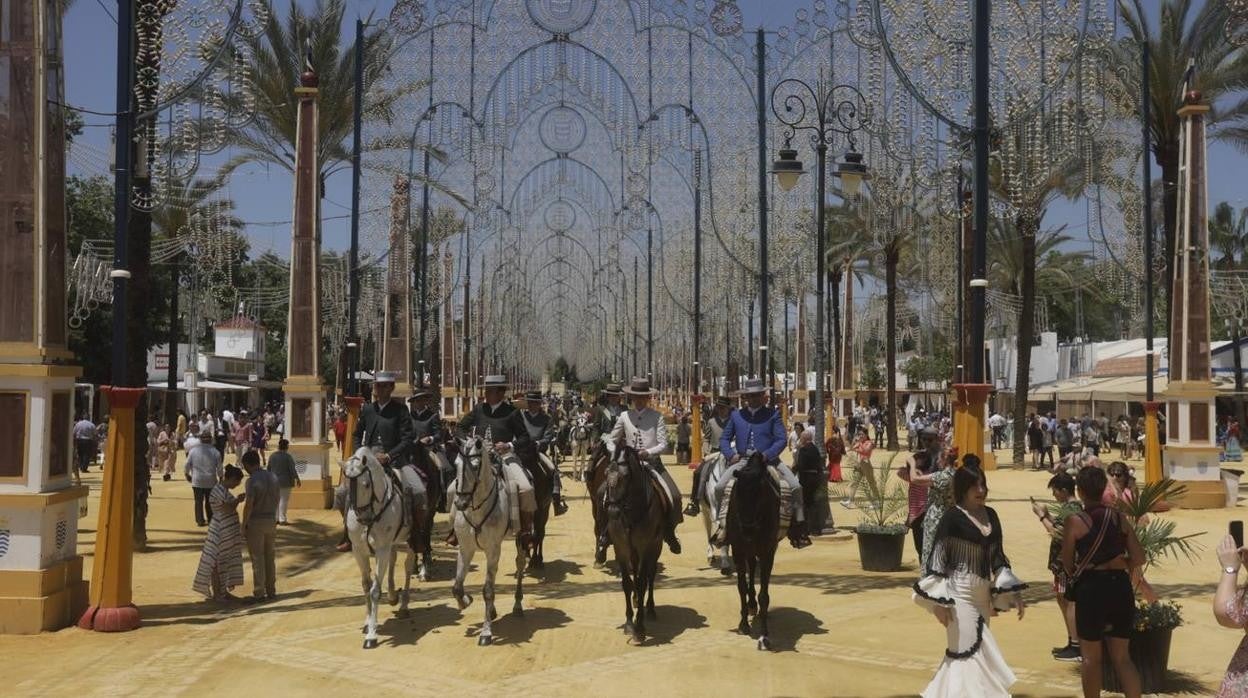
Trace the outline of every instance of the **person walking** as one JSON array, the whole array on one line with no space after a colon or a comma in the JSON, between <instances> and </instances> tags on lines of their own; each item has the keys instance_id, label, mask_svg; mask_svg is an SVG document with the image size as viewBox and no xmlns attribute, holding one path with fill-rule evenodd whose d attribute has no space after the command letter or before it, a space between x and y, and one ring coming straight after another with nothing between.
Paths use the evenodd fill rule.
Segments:
<instances>
[{"instance_id":1,"label":"person walking","mask_svg":"<svg viewBox=\"0 0 1248 698\"><path fill-rule=\"evenodd\" d=\"M1004 549L1002 525L997 513L985 503L988 490L985 474L975 465L965 465L953 475L953 497L956 504L945 511L936 529L933 551L924 567L924 575L913 587L913 598L921 606L931 611L946 630L947 646L943 662L922 694L923 698L1008 698L1010 687L1017 677L1006 663L989 627L989 621L1000 611L1016 608L1019 620L1024 617L1025 605L1021 593L1026 587L1013 573Z\"/></svg>"},{"instance_id":2,"label":"person walking","mask_svg":"<svg viewBox=\"0 0 1248 698\"><path fill-rule=\"evenodd\" d=\"M1026 433L1027 443L1031 456L1032 470L1038 470L1041 468L1043 443L1044 439L1044 429L1041 422L1041 418L1033 415L1029 423Z\"/></svg>"},{"instance_id":3,"label":"person walking","mask_svg":"<svg viewBox=\"0 0 1248 698\"><path fill-rule=\"evenodd\" d=\"M1128 698L1139 698L1141 694L1140 678L1129 655L1129 640L1134 626L1135 604L1130 569L1140 567L1145 559L1139 540L1130 522L1117 511L1104 505L1102 498L1108 483L1105 470L1095 467L1085 467L1077 474L1077 489L1085 511L1067 518L1064 528L1061 558L1068 585L1074 585L1076 625L1082 655L1081 678L1084 698L1099 698L1102 686L1102 663L1106 645L1123 693Z\"/></svg>"},{"instance_id":4,"label":"person walking","mask_svg":"<svg viewBox=\"0 0 1248 698\"><path fill-rule=\"evenodd\" d=\"M1031 499L1032 510L1051 538L1048 562L1048 569L1054 574L1053 589L1067 631L1068 641L1064 646L1052 648L1052 654L1056 660L1069 662L1080 661L1082 655L1076 627L1075 604L1068 598L1068 593L1074 590L1067 587L1067 582L1060 560L1065 521L1071 516L1082 511L1082 507L1075 495L1076 480L1065 472L1054 475L1047 484L1055 501L1056 507Z\"/></svg>"},{"instance_id":5,"label":"person walking","mask_svg":"<svg viewBox=\"0 0 1248 698\"><path fill-rule=\"evenodd\" d=\"M234 465L225 467L223 479L210 489L209 503L215 513L205 539L192 587L194 591L201 594L209 601L222 601L239 600L229 591L243 584L242 539L236 506L245 499L245 495L234 496L229 492L242 482L242 471Z\"/></svg>"},{"instance_id":6,"label":"person walking","mask_svg":"<svg viewBox=\"0 0 1248 698\"><path fill-rule=\"evenodd\" d=\"M676 429L676 443L677 465L687 465L691 458L691 442L692 430L690 420L688 416L680 416Z\"/></svg>"},{"instance_id":7,"label":"person walking","mask_svg":"<svg viewBox=\"0 0 1248 698\"><path fill-rule=\"evenodd\" d=\"M846 453L846 446L838 426L834 424L831 433L825 441L825 448L827 456L828 482L838 483L843 481L842 460Z\"/></svg>"},{"instance_id":8,"label":"person walking","mask_svg":"<svg viewBox=\"0 0 1248 698\"><path fill-rule=\"evenodd\" d=\"M88 472L90 464L94 461L96 448L96 426L85 413L80 415L79 419L74 425L72 431L76 452L78 470L83 473Z\"/></svg>"},{"instance_id":9,"label":"person walking","mask_svg":"<svg viewBox=\"0 0 1248 698\"><path fill-rule=\"evenodd\" d=\"M1131 423L1126 415L1121 415L1115 425L1118 445L1120 449L1120 459L1125 460L1130 459L1133 454L1133 448L1134 442Z\"/></svg>"},{"instance_id":10,"label":"person walking","mask_svg":"<svg viewBox=\"0 0 1248 698\"><path fill-rule=\"evenodd\" d=\"M167 424L160 429L157 437L156 452L157 467L162 473L162 481L170 481L175 468L176 452L172 428Z\"/></svg>"},{"instance_id":11,"label":"person walking","mask_svg":"<svg viewBox=\"0 0 1248 698\"><path fill-rule=\"evenodd\" d=\"M201 527L207 526L212 522L213 510L208 498L219 481L222 471L221 455L210 443L195 441L193 448L188 453L184 469L184 475L192 487L194 495L195 515L197 525ZM188 437L188 447L192 440Z\"/></svg>"},{"instance_id":12,"label":"person walking","mask_svg":"<svg viewBox=\"0 0 1248 698\"><path fill-rule=\"evenodd\" d=\"M872 495L872 503L880 501L880 492L871 460L874 444L867 435L865 428L860 428L852 447L855 454L854 462L854 474L851 481L851 487L847 497L841 501L841 505L847 508L854 508L853 502L861 484L865 482Z\"/></svg>"},{"instance_id":13,"label":"person walking","mask_svg":"<svg viewBox=\"0 0 1248 698\"><path fill-rule=\"evenodd\" d=\"M266 453L267 443L271 432L264 421L258 418L251 424L250 439L250 450L258 453L258 455L262 464L266 463L267 459Z\"/></svg>"},{"instance_id":14,"label":"person walking","mask_svg":"<svg viewBox=\"0 0 1248 698\"><path fill-rule=\"evenodd\" d=\"M268 470L276 477L279 488L279 496L276 514L276 525L288 525L287 511L290 497L294 487L301 487L301 481L298 475L295 461L288 451L289 441L283 438L278 441L278 450L268 461Z\"/></svg>"},{"instance_id":15,"label":"person walking","mask_svg":"<svg viewBox=\"0 0 1248 698\"><path fill-rule=\"evenodd\" d=\"M247 545L253 576L253 595L256 601L275 598L275 554L276 516L280 494L279 483L274 474L261 468L259 455L253 451L244 454L240 460L248 476L245 491L246 496L241 526L241 531Z\"/></svg>"},{"instance_id":16,"label":"person walking","mask_svg":"<svg viewBox=\"0 0 1248 698\"><path fill-rule=\"evenodd\" d=\"M988 419L988 425L991 430L991 447L994 451L1004 447L1004 439L1005 419L999 412L994 411Z\"/></svg>"},{"instance_id":17,"label":"person walking","mask_svg":"<svg viewBox=\"0 0 1248 698\"><path fill-rule=\"evenodd\" d=\"M929 482L925 481L911 482L911 473L929 474L935 472L944 461L943 442L938 431L931 427L925 427L920 433L920 450L912 454L898 472L898 477L908 483L908 501L907 526L911 529L914 547L919 556L923 556L923 525L927 504Z\"/></svg>"}]
</instances>

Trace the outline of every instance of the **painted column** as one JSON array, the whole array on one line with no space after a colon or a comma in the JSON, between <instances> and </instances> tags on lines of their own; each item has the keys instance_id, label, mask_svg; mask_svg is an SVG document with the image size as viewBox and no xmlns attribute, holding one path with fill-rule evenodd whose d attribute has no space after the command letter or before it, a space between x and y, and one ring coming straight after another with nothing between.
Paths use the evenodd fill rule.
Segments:
<instances>
[{"instance_id":1,"label":"painted column","mask_svg":"<svg viewBox=\"0 0 1248 698\"><path fill-rule=\"evenodd\" d=\"M287 335L288 367L284 383L286 435L303 484L291 494L291 508L327 509L331 505L330 470L330 447L325 430L324 415L326 389L321 377L320 273L319 269L320 233L318 139L318 77L311 65L306 65L294 94L297 100L296 149L292 243L290 262L290 300Z\"/></svg>"},{"instance_id":2,"label":"painted column","mask_svg":"<svg viewBox=\"0 0 1248 698\"><path fill-rule=\"evenodd\" d=\"M440 338L441 346L439 351L441 384L442 412L449 420L460 415L461 405L460 394L456 387L456 378L458 370L455 364L458 355L455 331L454 305L450 291L453 287L453 257L449 251L444 253L443 260L442 280L439 289L439 298L444 299L441 305Z\"/></svg>"},{"instance_id":3,"label":"painted column","mask_svg":"<svg viewBox=\"0 0 1248 698\"><path fill-rule=\"evenodd\" d=\"M1166 404L1167 440L1163 456L1165 477L1179 481L1187 487L1186 495L1175 503L1190 508L1216 508L1226 505L1219 464L1220 448L1216 445L1214 401L1216 390L1211 379L1207 205L1206 176L1207 168L1205 121L1211 107L1201 103L1200 92L1187 92L1179 114L1181 121L1179 191L1177 206L1177 234L1172 285L1172 313L1169 354L1169 380L1164 399Z\"/></svg>"},{"instance_id":4,"label":"painted column","mask_svg":"<svg viewBox=\"0 0 1248 698\"><path fill-rule=\"evenodd\" d=\"M795 361L795 389L793 393L795 418L807 419L811 407L809 387L807 383L809 366L808 365L808 352L806 348L806 326L805 299L803 294L799 294L797 305L797 315Z\"/></svg>"},{"instance_id":5,"label":"painted column","mask_svg":"<svg viewBox=\"0 0 1248 698\"><path fill-rule=\"evenodd\" d=\"M7 88L4 117L0 122L0 194L4 201L0 224L0 336L0 536L0 633L33 633L65 627L75 622L87 604L87 584L82 579L82 559L77 552L79 500L87 495L87 488L73 485L71 470L74 466L71 429L74 417L74 381L80 374L67 347L64 164L63 80L59 6L49 0L23 1L3 5L6 36L0 46L0 76Z\"/></svg>"},{"instance_id":6,"label":"painted column","mask_svg":"<svg viewBox=\"0 0 1248 698\"><path fill-rule=\"evenodd\" d=\"M403 399L412 394L412 347L413 327L411 305L410 261L407 220L410 201L408 180L400 175L395 175L391 201L390 244L386 284L386 298L380 369L397 373L401 379L395 384L395 394L398 399Z\"/></svg>"},{"instance_id":7,"label":"painted column","mask_svg":"<svg viewBox=\"0 0 1248 698\"><path fill-rule=\"evenodd\" d=\"M853 361L853 278L852 269L847 265L845 271L845 298L843 314L844 329L842 335L842 345L839 352L839 385L836 396L838 411L837 415L842 421L842 425L854 413L856 384ZM854 437L850 434L844 434L848 442Z\"/></svg>"}]
</instances>

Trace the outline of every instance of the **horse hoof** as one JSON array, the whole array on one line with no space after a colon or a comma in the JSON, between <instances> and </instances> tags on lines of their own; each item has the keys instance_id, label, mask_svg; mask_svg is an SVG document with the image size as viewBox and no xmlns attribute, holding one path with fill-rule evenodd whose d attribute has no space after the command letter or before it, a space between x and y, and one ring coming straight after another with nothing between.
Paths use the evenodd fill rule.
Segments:
<instances>
[{"instance_id":1,"label":"horse hoof","mask_svg":"<svg viewBox=\"0 0 1248 698\"><path fill-rule=\"evenodd\" d=\"M725 576L725 577L733 575L733 570L726 568L721 568L720 571L721 576Z\"/></svg>"},{"instance_id":2,"label":"horse hoof","mask_svg":"<svg viewBox=\"0 0 1248 698\"><path fill-rule=\"evenodd\" d=\"M629 622L626 622L623 627L623 633L627 636L633 637L635 633L633 624Z\"/></svg>"},{"instance_id":3,"label":"horse hoof","mask_svg":"<svg viewBox=\"0 0 1248 698\"><path fill-rule=\"evenodd\" d=\"M634 633L628 640L628 644L635 646L643 646L645 642L646 636L642 634L638 634Z\"/></svg>"},{"instance_id":4,"label":"horse hoof","mask_svg":"<svg viewBox=\"0 0 1248 698\"><path fill-rule=\"evenodd\" d=\"M457 597L456 600L459 610L463 611L469 607L472 603L473 599L472 599L471 595L466 594L461 597Z\"/></svg>"},{"instance_id":5,"label":"horse hoof","mask_svg":"<svg viewBox=\"0 0 1248 698\"><path fill-rule=\"evenodd\" d=\"M737 633L744 635L751 635L751 630L748 621L742 620L739 625L737 629Z\"/></svg>"},{"instance_id":6,"label":"horse hoof","mask_svg":"<svg viewBox=\"0 0 1248 698\"><path fill-rule=\"evenodd\" d=\"M375 649L378 645L378 640L375 638L366 638L363 643L363 649L367 650L371 649Z\"/></svg>"},{"instance_id":7,"label":"horse hoof","mask_svg":"<svg viewBox=\"0 0 1248 698\"><path fill-rule=\"evenodd\" d=\"M478 646L488 646L492 644L492 636L486 635L481 635L478 639Z\"/></svg>"},{"instance_id":8,"label":"horse hoof","mask_svg":"<svg viewBox=\"0 0 1248 698\"><path fill-rule=\"evenodd\" d=\"M408 618L410 613L409 609L403 608L399 608L395 613L395 617L399 619L404 619Z\"/></svg>"},{"instance_id":9,"label":"horse hoof","mask_svg":"<svg viewBox=\"0 0 1248 698\"><path fill-rule=\"evenodd\" d=\"M757 649L760 651L770 651L772 648L771 644L769 640L766 636L760 636L757 642Z\"/></svg>"},{"instance_id":10,"label":"horse hoof","mask_svg":"<svg viewBox=\"0 0 1248 698\"><path fill-rule=\"evenodd\" d=\"M399 600L399 596L397 592L390 592L388 595L388 604L392 606L397 605Z\"/></svg>"}]
</instances>

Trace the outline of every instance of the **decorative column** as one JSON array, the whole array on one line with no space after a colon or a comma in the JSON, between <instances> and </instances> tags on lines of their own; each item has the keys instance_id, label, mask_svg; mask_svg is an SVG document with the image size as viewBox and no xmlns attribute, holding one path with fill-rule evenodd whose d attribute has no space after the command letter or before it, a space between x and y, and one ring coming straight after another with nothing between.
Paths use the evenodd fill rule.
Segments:
<instances>
[{"instance_id":1,"label":"decorative column","mask_svg":"<svg viewBox=\"0 0 1248 698\"><path fill-rule=\"evenodd\" d=\"M797 302L797 315L795 359L796 368L795 372L794 409L794 418L807 419L810 409L810 395L807 382L808 372L808 353L806 347L806 338L805 297L800 293Z\"/></svg>"},{"instance_id":2,"label":"decorative column","mask_svg":"<svg viewBox=\"0 0 1248 698\"><path fill-rule=\"evenodd\" d=\"M319 270L320 226L318 139L318 77L309 63L300 77L301 86L294 90L297 103L296 159L294 177L294 199L287 344L288 360L287 377L283 384L289 451L294 459L303 484L292 493L290 504L293 508L328 509L332 499L330 483L330 446L325 434L324 413L326 389L321 378L320 274Z\"/></svg>"},{"instance_id":3,"label":"decorative column","mask_svg":"<svg viewBox=\"0 0 1248 698\"><path fill-rule=\"evenodd\" d=\"M59 4L44 0L8 3L3 8L7 36L0 46L0 76L7 88L4 118L0 120L0 194L3 198L0 221L0 317L0 507L0 633L34 633L66 627L76 620L87 604L87 585L82 579L82 559L77 553L79 500L87 495L87 487L72 485L73 452L70 430L73 418L75 378L81 374L67 348L64 165L64 133Z\"/></svg>"},{"instance_id":4,"label":"decorative column","mask_svg":"<svg viewBox=\"0 0 1248 698\"><path fill-rule=\"evenodd\" d=\"M412 394L412 348L413 326L411 304L410 262L408 232L406 223L410 201L408 180L400 175L395 175L391 203L390 246L386 285L386 305L384 311L384 331L381 343L380 370L396 372L400 378L395 387L395 395L403 399Z\"/></svg>"},{"instance_id":5,"label":"decorative column","mask_svg":"<svg viewBox=\"0 0 1248 698\"><path fill-rule=\"evenodd\" d=\"M460 396L456 386L457 368L455 364L457 353L454 326L454 306L450 291L453 287L453 257L448 250L443 257L442 283L439 288L439 297L444 299L441 305L440 337L441 347L439 353L440 363L442 414L450 418L456 418L460 413Z\"/></svg>"},{"instance_id":6,"label":"decorative column","mask_svg":"<svg viewBox=\"0 0 1248 698\"><path fill-rule=\"evenodd\" d=\"M853 362L853 272L847 265L845 277L844 330L842 334L842 345L839 352L839 384L836 396L838 411L837 416L844 421L852 415L855 404L856 386ZM846 434L846 439L852 439L854 435Z\"/></svg>"},{"instance_id":7,"label":"decorative column","mask_svg":"<svg viewBox=\"0 0 1248 698\"><path fill-rule=\"evenodd\" d=\"M1207 206L1206 176L1207 172L1205 121L1211 107L1201 103L1200 92L1187 92L1179 114L1181 121L1179 190L1177 208L1177 233L1172 284L1172 314L1169 353L1169 382L1165 394L1167 426L1167 440L1163 456L1165 476L1185 484L1187 492L1176 504L1190 508L1218 508L1226 504L1214 431L1215 418L1214 405L1216 390L1211 378Z\"/></svg>"}]
</instances>

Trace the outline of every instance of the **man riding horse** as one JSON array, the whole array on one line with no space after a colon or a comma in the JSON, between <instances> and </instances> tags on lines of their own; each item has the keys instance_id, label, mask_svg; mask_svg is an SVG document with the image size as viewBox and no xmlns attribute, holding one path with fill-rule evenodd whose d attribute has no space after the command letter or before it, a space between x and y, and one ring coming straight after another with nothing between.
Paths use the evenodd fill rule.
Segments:
<instances>
[{"instance_id":1,"label":"man riding horse","mask_svg":"<svg viewBox=\"0 0 1248 698\"><path fill-rule=\"evenodd\" d=\"M767 388L762 379L746 379L740 392L747 406L732 412L720 438L720 450L731 466L716 488L717 497L721 500L727 484L744 463L743 458L756 451L762 453L766 462L777 470L790 488L790 506L793 512L793 523L789 529L789 541L796 549L808 546L812 543L805 531L805 522L800 482L790 467L778 461L779 454L786 448L787 434L776 409L766 404Z\"/></svg>"},{"instance_id":2,"label":"man riding horse","mask_svg":"<svg viewBox=\"0 0 1248 698\"><path fill-rule=\"evenodd\" d=\"M516 407L505 399L508 386L507 377L500 375L489 375L484 378L483 387L485 399L460 418L456 431L458 439L466 439L475 433L479 438L488 436L497 455L501 458L504 477L508 484L515 486L519 500L519 538L524 539L531 537L533 529L533 520L537 505L534 489L519 460L516 452L528 447L530 439L525 423ZM453 546L458 544L453 529L446 541ZM453 487L458 491L458 481ZM448 492L448 500L453 495Z\"/></svg>"},{"instance_id":3,"label":"man riding horse","mask_svg":"<svg viewBox=\"0 0 1248 698\"><path fill-rule=\"evenodd\" d=\"M553 491L552 500L556 516L560 516L567 512L568 508L561 496L561 481L558 467L547 467L547 462L542 460L538 455L547 452L556 435L552 419L543 409L543 399L540 391L530 391L525 394L526 409L520 413L529 438L528 443L523 447L517 449L518 456L531 467L545 469L552 481Z\"/></svg>"},{"instance_id":4,"label":"man riding horse","mask_svg":"<svg viewBox=\"0 0 1248 698\"><path fill-rule=\"evenodd\" d=\"M378 460L389 472L398 474L411 521L409 542L413 542L413 552L421 552L415 547L420 538L418 534L426 501L426 489L411 457L413 445L413 427L409 410L392 398L397 373L379 370L375 377L373 387L374 401L362 407L353 437L358 446L371 448L376 454ZM340 551L350 550L352 544L346 539L344 523L344 540L337 546ZM345 503L345 484L339 488Z\"/></svg>"},{"instance_id":5,"label":"man riding horse","mask_svg":"<svg viewBox=\"0 0 1248 698\"><path fill-rule=\"evenodd\" d=\"M710 460L709 456L720 452L720 438L729 421L733 409L731 399L726 396L720 396L715 399L714 412L713 417L702 422L702 439L708 444L709 452L703 462L698 464L694 473L690 501L684 512L689 516L696 516L700 513L699 494L703 485L702 479L706 462Z\"/></svg>"},{"instance_id":6,"label":"man riding horse","mask_svg":"<svg viewBox=\"0 0 1248 698\"><path fill-rule=\"evenodd\" d=\"M674 481L661 462L661 455L667 450L667 431L663 416L649 406L653 393L648 380L635 377L623 391L629 398L632 408L624 412L617 418L606 442L608 450L614 455L617 445L622 444L631 445L645 461L646 468L656 475L668 499L666 511L668 517L664 538L673 554L680 554L681 546L675 530L682 520L679 491ZM600 533L599 544L605 546L602 536L606 533Z\"/></svg>"},{"instance_id":7,"label":"man riding horse","mask_svg":"<svg viewBox=\"0 0 1248 698\"><path fill-rule=\"evenodd\" d=\"M444 439L441 414L435 405L434 400L436 393L432 386L419 387L408 401L411 416L412 430L412 443L421 445L430 452L438 451ZM437 463L432 458L424 466L430 469L424 474L435 491L441 493L441 483L446 482L446 473L439 472ZM417 463L418 468L423 464Z\"/></svg>"}]
</instances>

